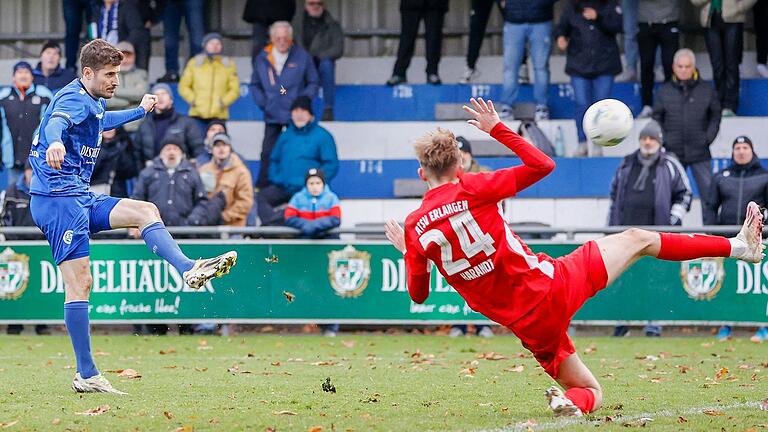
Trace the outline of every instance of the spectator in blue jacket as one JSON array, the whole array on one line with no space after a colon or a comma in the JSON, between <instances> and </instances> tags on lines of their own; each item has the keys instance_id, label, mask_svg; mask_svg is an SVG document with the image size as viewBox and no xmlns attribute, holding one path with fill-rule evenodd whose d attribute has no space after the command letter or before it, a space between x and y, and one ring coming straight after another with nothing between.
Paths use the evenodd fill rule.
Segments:
<instances>
[{"instance_id":1,"label":"spectator in blue jacket","mask_svg":"<svg viewBox=\"0 0 768 432\"><path fill-rule=\"evenodd\" d=\"M43 46L40 55L40 60L33 71L33 83L36 85L41 85L46 87L54 94L76 78L76 74L74 69L65 69L60 66L61 54L61 47L54 41L48 41Z\"/></svg>"},{"instance_id":2,"label":"spectator in blue jacket","mask_svg":"<svg viewBox=\"0 0 768 432\"><path fill-rule=\"evenodd\" d=\"M331 238L326 235L327 231L340 225L341 212L339 199L330 189L326 183L323 171L317 168L312 168L306 173L305 187L293 195L286 208L284 214L286 225L302 231L302 238Z\"/></svg>"},{"instance_id":3,"label":"spectator in blue jacket","mask_svg":"<svg viewBox=\"0 0 768 432\"><path fill-rule=\"evenodd\" d=\"M261 164L256 186L262 189L269 184L268 177L271 153L278 137L291 118L291 105L297 97L304 96L312 99L317 95L319 82L318 74L312 56L305 50L293 42L293 29L288 21L276 21L270 28L270 42L254 61L253 73L251 82L253 96L256 104L264 113L265 130L261 153Z\"/></svg>"},{"instance_id":4,"label":"spectator in blue jacket","mask_svg":"<svg viewBox=\"0 0 768 432\"><path fill-rule=\"evenodd\" d=\"M280 136L271 155L271 162L269 166L269 186L261 189L258 195L258 214L263 225L281 224L282 212L275 212L275 207L285 204L293 195L305 186L305 175L310 168L321 168L329 182L337 173L339 164L334 138L328 131L319 125L313 116L311 101L308 97L303 96L296 99L291 107L291 124Z\"/></svg>"}]
</instances>

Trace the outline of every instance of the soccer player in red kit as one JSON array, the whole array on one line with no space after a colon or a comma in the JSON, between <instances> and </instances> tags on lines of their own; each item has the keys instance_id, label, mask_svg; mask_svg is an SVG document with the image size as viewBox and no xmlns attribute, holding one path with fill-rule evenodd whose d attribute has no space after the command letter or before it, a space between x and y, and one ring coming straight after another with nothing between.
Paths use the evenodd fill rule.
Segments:
<instances>
[{"instance_id":1,"label":"soccer player in red kit","mask_svg":"<svg viewBox=\"0 0 768 432\"><path fill-rule=\"evenodd\" d=\"M405 229L392 220L386 224L386 234L395 247L404 253L409 294L414 302L423 303L429 295L430 268L427 261L432 261L447 281L467 302L471 308L513 331L551 377L565 389L564 393L555 385L545 392L554 415L578 416L599 408L602 402L602 389L594 376L580 359L567 332L570 320L587 299L612 282L641 256L650 256L665 260L680 261L704 257L731 257L758 263L763 257L762 233L763 223L761 209L753 202L749 203L743 228L735 238L693 234L659 233L635 228L588 242L566 256L555 259L541 253L535 254L510 229L502 217L499 202L530 186L550 173L555 167L554 161L501 123L491 101L470 99L472 107L463 107L473 118L467 122L485 132L517 154L524 164L485 173L462 173L459 149L453 134L440 128L419 139L414 146L420 164L419 175L430 186L420 207L406 218Z\"/></svg>"}]
</instances>

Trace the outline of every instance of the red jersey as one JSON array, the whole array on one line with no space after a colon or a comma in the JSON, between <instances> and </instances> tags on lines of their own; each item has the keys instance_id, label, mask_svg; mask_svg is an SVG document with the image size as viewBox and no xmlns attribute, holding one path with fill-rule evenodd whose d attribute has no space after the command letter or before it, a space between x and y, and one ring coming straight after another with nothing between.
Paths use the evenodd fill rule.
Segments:
<instances>
[{"instance_id":1,"label":"red jersey","mask_svg":"<svg viewBox=\"0 0 768 432\"><path fill-rule=\"evenodd\" d=\"M501 214L500 201L541 179L555 167L553 161L503 124L498 123L490 135L520 155L524 165L485 173L461 174L457 183L444 184L428 191L420 207L405 219L405 262L410 296L416 303L422 303L429 295L429 275L428 260L433 262L447 281L467 302L472 309L501 324L507 326L526 314L547 295L554 275L554 260L545 254L535 254L512 232Z\"/></svg>"}]
</instances>

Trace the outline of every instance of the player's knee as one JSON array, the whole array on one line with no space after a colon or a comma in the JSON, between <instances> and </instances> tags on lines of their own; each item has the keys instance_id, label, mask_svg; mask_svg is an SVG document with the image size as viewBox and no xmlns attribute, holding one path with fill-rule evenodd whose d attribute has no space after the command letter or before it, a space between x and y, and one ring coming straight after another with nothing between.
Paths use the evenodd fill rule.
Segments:
<instances>
[{"instance_id":1,"label":"player's knee","mask_svg":"<svg viewBox=\"0 0 768 432\"><path fill-rule=\"evenodd\" d=\"M157 206L153 203L149 202L142 202L141 212L144 219L140 225L141 226L161 220L159 210Z\"/></svg>"},{"instance_id":2,"label":"player's knee","mask_svg":"<svg viewBox=\"0 0 768 432\"><path fill-rule=\"evenodd\" d=\"M77 278L77 280L68 287L74 292L71 293L73 297L82 300L87 300L90 294L92 283L92 278L89 271L81 276Z\"/></svg>"},{"instance_id":3,"label":"player's knee","mask_svg":"<svg viewBox=\"0 0 768 432\"><path fill-rule=\"evenodd\" d=\"M646 246L652 242L654 233L643 229L632 227L623 232L623 234L641 245Z\"/></svg>"},{"instance_id":4,"label":"player's knee","mask_svg":"<svg viewBox=\"0 0 768 432\"><path fill-rule=\"evenodd\" d=\"M603 393L602 389L598 384L597 387L592 389L595 398L593 408L592 412L597 410L602 406L603 400Z\"/></svg>"}]
</instances>

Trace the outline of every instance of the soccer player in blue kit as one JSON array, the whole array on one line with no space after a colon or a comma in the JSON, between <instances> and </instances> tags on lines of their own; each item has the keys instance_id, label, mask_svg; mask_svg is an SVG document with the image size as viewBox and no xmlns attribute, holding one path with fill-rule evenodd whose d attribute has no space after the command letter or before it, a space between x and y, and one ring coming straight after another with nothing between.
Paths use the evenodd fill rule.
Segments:
<instances>
[{"instance_id":1,"label":"soccer player in blue kit","mask_svg":"<svg viewBox=\"0 0 768 432\"><path fill-rule=\"evenodd\" d=\"M95 39L82 48L80 59L82 77L71 82L56 94L47 109L32 143L29 160L34 172L30 187L32 216L50 244L53 256L62 274L65 286L64 320L75 352L77 368L72 387L76 392L99 392L125 394L112 386L99 372L94 363L90 347L89 296L92 281L89 258L89 235L100 231L118 228L138 228L149 249L167 261L182 275L184 282L197 290L210 279L226 274L236 262L237 254L232 251L211 259L193 260L184 255L163 224L156 206L152 203L128 199L119 199L89 192L89 183L100 148L102 131L114 129L126 123L143 118L156 104L157 96L145 94L139 107L121 111L105 112L106 99L111 98L119 84L119 74L123 53L102 39Z\"/></svg>"}]
</instances>

